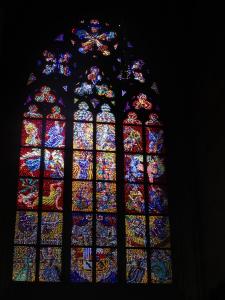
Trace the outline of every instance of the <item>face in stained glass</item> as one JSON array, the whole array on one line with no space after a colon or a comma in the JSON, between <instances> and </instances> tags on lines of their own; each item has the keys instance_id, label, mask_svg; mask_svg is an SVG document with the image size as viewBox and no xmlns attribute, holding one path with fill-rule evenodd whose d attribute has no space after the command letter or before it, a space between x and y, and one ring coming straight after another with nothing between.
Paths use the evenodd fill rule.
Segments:
<instances>
[{"instance_id":1,"label":"face in stained glass","mask_svg":"<svg viewBox=\"0 0 225 300\"><path fill-rule=\"evenodd\" d=\"M96 217L96 242L97 246L116 246L117 244L117 227L116 216L108 214L104 215L103 213L102 215L98 214Z\"/></svg>"},{"instance_id":2,"label":"face in stained glass","mask_svg":"<svg viewBox=\"0 0 225 300\"><path fill-rule=\"evenodd\" d=\"M152 251L151 258L151 282L154 283L162 283L167 284L172 282L172 268L171 255L171 251L169 250L160 250L156 249Z\"/></svg>"},{"instance_id":3,"label":"face in stained glass","mask_svg":"<svg viewBox=\"0 0 225 300\"><path fill-rule=\"evenodd\" d=\"M144 175L143 156L144 155L140 155L136 154L137 155L125 155L125 177L126 181L135 182L139 182L143 181Z\"/></svg>"},{"instance_id":4,"label":"face in stained glass","mask_svg":"<svg viewBox=\"0 0 225 300\"><path fill-rule=\"evenodd\" d=\"M17 206L17 208L24 209L37 209L38 205L39 185L39 181L38 179L24 178L20 178L19 180L18 187Z\"/></svg>"},{"instance_id":5,"label":"face in stained glass","mask_svg":"<svg viewBox=\"0 0 225 300\"><path fill-rule=\"evenodd\" d=\"M59 121L47 121L46 124L45 143L45 147L54 148L64 148L65 146L65 122Z\"/></svg>"},{"instance_id":6,"label":"face in stained glass","mask_svg":"<svg viewBox=\"0 0 225 300\"><path fill-rule=\"evenodd\" d=\"M99 150L110 151L114 151L115 149L115 127L114 125L104 124L97 124L97 128L96 143L96 149Z\"/></svg>"},{"instance_id":7,"label":"face in stained glass","mask_svg":"<svg viewBox=\"0 0 225 300\"><path fill-rule=\"evenodd\" d=\"M64 174L64 151L62 150L55 150L45 149L44 164L45 164L44 177L57 178L63 178Z\"/></svg>"},{"instance_id":8,"label":"face in stained glass","mask_svg":"<svg viewBox=\"0 0 225 300\"><path fill-rule=\"evenodd\" d=\"M41 227L41 242L42 244L53 245L60 245L62 242L62 223L63 217L62 213L54 212L43 212L42 214Z\"/></svg>"},{"instance_id":9,"label":"face in stained glass","mask_svg":"<svg viewBox=\"0 0 225 300\"><path fill-rule=\"evenodd\" d=\"M40 171L40 163L41 149L35 148L21 148L20 157L20 171L19 175L21 176L38 177L39 177Z\"/></svg>"},{"instance_id":10,"label":"face in stained glass","mask_svg":"<svg viewBox=\"0 0 225 300\"><path fill-rule=\"evenodd\" d=\"M92 248L72 248L71 251L71 265L70 280L73 282L92 282Z\"/></svg>"},{"instance_id":11,"label":"face in stained glass","mask_svg":"<svg viewBox=\"0 0 225 300\"><path fill-rule=\"evenodd\" d=\"M165 190L161 187L156 185L151 185L148 187L149 201L149 213L152 214L164 214L168 213L168 202Z\"/></svg>"},{"instance_id":12,"label":"face in stained glass","mask_svg":"<svg viewBox=\"0 0 225 300\"><path fill-rule=\"evenodd\" d=\"M90 246L92 243L92 216L91 214L73 213L72 216L72 234L71 239L72 245L81 246Z\"/></svg>"},{"instance_id":13,"label":"face in stained glass","mask_svg":"<svg viewBox=\"0 0 225 300\"><path fill-rule=\"evenodd\" d=\"M98 212L116 212L117 208L116 203L116 185L115 183L103 182L97 182L96 185L96 199L97 205L96 203L96 208Z\"/></svg>"},{"instance_id":14,"label":"face in stained glass","mask_svg":"<svg viewBox=\"0 0 225 300\"><path fill-rule=\"evenodd\" d=\"M42 209L45 210L62 210L63 208L63 199L64 183L63 181L55 180L44 180L43 183L43 188L42 205Z\"/></svg>"},{"instance_id":15,"label":"face in stained glass","mask_svg":"<svg viewBox=\"0 0 225 300\"><path fill-rule=\"evenodd\" d=\"M35 272L36 268L35 265L36 255L36 251L34 247L19 246L15 246L14 248L13 267L13 278L12 276L13 281L24 281L31 282L35 281Z\"/></svg>"},{"instance_id":16,"label":"face in stained glass","mask_svg":"<svg viewBox=\"0 0 225 300\"><path fill-rule=\"evenodd\" d=\"M92 150L93 148L93 124L91 123L80 123L74 122L73 133L73 149Z\"/></svg>"},{"instance_id":17,"label":"face in stained glass","mask_svg":"<svg viewBox=\"0 0 225 300\"><path fill-rule=\"evenodd\" d=\"M124 126L123 132L123 136L124 150L128 152L141 152L143 151L142 142L142 131L141 126Z\"/></svg>"},{"instance_id":18,"label":"face in stained glass","mask_svg":"<svg viewBox=\"0 0 225 300\"><path fill-rule=\"evenodd\" d=\"M165 172L165 168L164 159L161 157L152 155L148 155L147 158L147 169L148 179L150 183L153 183L161 181Z\"/></svg>"},{"instance_id":19,"label":"face in stained glass","mask_svg":"<svg viewBox=\"0 0 225 300\"><path fill-rule=\"evenodd\" d=\"M162 129L154 128L150 128L146 127L146 152L149 153L162 153L163 151L164 137L164 133Z\"/></svg>"},{"instance_id":20,"label":"face in stained glass","mask_svg":"<svg viewBox=\"0 0 225 300\"><path fill-rule=\"evenodd\" d=\"M116 157L115 153L99 152L97 154L96 178L99 180L116 180Z\"/></svg>"},{"instance_id":21,"label":"face in stained glass","mask_svg":"<svg viewBox=\"0 0 225 300\"><path fill-rule=\"evenodd\" d=\"M80 181L73 181L72 184L72 211L82 211L87 212L92 211L92 205L93 189L92 182Z\"/></svg>"},{"instance_id":22,"label":"face in stained glass","mask_svg":"<svg viewBox=\"0 0 225 300\"><path fill-rule=\"evenodd\" d=\"M96 280L97 282L108 283L113 283L117 282L117 251L116 249L106 248L97 248L96 251Z\"/></svg>"},{"instance_id":23,"label":"face in stained glass","mask_svg":"<svg viewBox=\"0 0 225 300\"><path fill-rule=\"evenodd\" d=\"M32 212L18 211L16 215L16 221L14 243L21 244L35 244L37 239L37 231L38 215L36 212Z\"/></svg>"},{"instance_id":24,"label":"face in stained glass","mask_svg":"<svg viewBox=\"0 0 225 300\"><path fill-rule=\"evenodd\" d=\"M93 175L93 156L91 152L85 151L74 151L73 154L73 179L86 179L84 180L92 179Z\"/></svg>"},{"instance_id":25,"label":"face in stained glass","mask_svg":"<svg viewBox=\"0 0 225 300\"><path fill-rule=\"evenodd\" d=\"M147 283L147 255L146 250L138 249L127 249L126 252L126 257L127 255L126 262L126 277L127 283L137 284L138 283Z\"/></svg>"},{"instance_id":26,"label":"face in stained glass","mask_svg":"<svg viewBox=\"0 0 225 300\"><path fill-rule=\"evenodd\" d=\"M61 248L55 247L44 247L46 248L41 248L40 253L40 266L39 277L39 281L44 282L57 282L61 281Z\"/></svg>"},{"instance_id":27,"label":"face in stained glass","mask_svg":"<svg viewBox=\"0 0 225 300\"><path fill-rule=\"evenodd\" d=\"M125 219L126 231L126 246L129 247L142 247L146 246L146 235L145 220L145 216L126 215Z\"/></svg>"},{"instance_id":28,"label":"face in stained glass","mask_svg":"<svg viewBox=\"0 0 225 300\"><path fill-rule=\"evenodd\" d=\"M149 217L150 237L150 243L151 247L158 247L165 248L170 247L170 232L169 219L168 217L160 216L151 216Z\"/></svg>"},{"instance_id":29,"label":"face in stained glass","mask_svg":"<svg viewBox=\"0 0 225 300\"><path fill-rule=\"evenodd\" d=\"M21 145L24 146L31 146L35 147L37 146L41 146L41 141L42 125L42 121L40 120L24 120L23 123L22 128L22 132Z\"/></svg>"},{"instance_id":30,"label":"face in stained glass","mask_svg":"<svg viewBox=\"0 0 225 300\"><path fill-rule=\"evenodd\" d=\"M129 213L145 213L145 209L144 190L144 186L141 184L125 184L125 194L126 212Z\"/></svg>"}]
</instances>

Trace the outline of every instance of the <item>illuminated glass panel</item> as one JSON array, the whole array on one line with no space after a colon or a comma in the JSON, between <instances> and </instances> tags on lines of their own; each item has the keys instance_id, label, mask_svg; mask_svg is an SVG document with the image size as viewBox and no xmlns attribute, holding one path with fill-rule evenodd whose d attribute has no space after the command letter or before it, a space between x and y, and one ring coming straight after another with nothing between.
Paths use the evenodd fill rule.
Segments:
<instances>
[{"instance_id":1,"label":"illuminated glass panel","mask_svg":"<svg viewBox=\"0 0 225 300\"><path fill-rule=\"evenodd\" d=\"M96 145L96 149L99 150L110 151L114 151L115 149L115 127L114 125L104 124L97 124L97 128Z\"/></svg>"},{"instance_id":2,"label":"illuminated glass panel","mask_svg":"<svg viewBox=\"0 0 225 300\"><path fill-rule=\"evenodd\" d=\"M116 206L116 185L115 183L103 182L97 182L96 185L96 208L98 212L116 212L117 207Z\"/></svg>"},{"instance_id":3,"label":"illuminated glass panel","mask_svg":"<svg viewBox=\"0 0 225 300\"><path fill-rule=\"evenodd\" d=\"M80 104L79 102L78 108L79 108L74 114L74 120L79 121L93 121L93 116L91 112L89 111L89 107L85 102L81 102Z\"/></svg>"},{"instance_id":4,"label":"illuminated glass panel","mask_svg":"<svg viewBox=\"0 0 225 300\"><path fill-rule=\"evenodd\" d=\"M108 248L97 248L96 251L96 280L97 282L108 283L113 283L117 282L117 251L116 249Z\"/></svg>"},{"instance_id":5,"label":"illuminated glass panel","mask_svg":"<svg viewBox=\"0 0 225 300\"><path fill-rule=\"evenodd\" d=\"M44 180L43 182L43 186L42 205L42 209L45 210L62 210L63 208L63 197L64 187L64 183L63 181L55 180Z\"/></svg>"},{"instance_id":6,"label":"illuminated glass panel","mask_svg":"<svg viewBox=\"0 0 225 300\"><path fill-rule=\"evenodd\" d=\"M76 123L75 121L73 129L73 147L74 149L91 150L93 149L93 124L89 123Z\"/></svg>"},{"instance_id":7,"label":"illuminated glass panel","mask_svg":"<svg viewBox=\"0 0 225 300\"><path fill-rule=\"evenodd\" d=\"M52 148L64 148L65 146L65 122L59 121L47 121L46 124L45 143L45 147Z\"/></svg>"},{"instance_id":8,"label":"illuminated glass panel","mask_svg":"<svg viewBox=\"0 0 225 300\"><path fill-rule=\"evenodd\" d=\"M62 242L62 223L63 217L62 213L54 212L42 212L41 229L41 242L42 244L51 245L60 245Z\"/></svg>"},{"instance_id":9,"label":"illuminated glass panel","mask_svg":"<svg viewBox=\"0 0 225 300\"><path fill-rule=\"evenodd\" d=\"M38 205L39 185L39 181L38 179L24 178L20 178L19 180L18 187L17 206L17 208L24 209L37 209Z\"/></svg>"},{"instance_id":10,"label":"illuminated glass panel","mask_svg":"<svg viewBox=\"0 0 225 300\"><path fill-rule=\"evenodd\" d=\"M149 217L150 237L150 243L151 247L166 248L170 247L170 232L169 219L168 217L160 216L151 216Z\"/></svg>"},{"instance_id":11,"label":"illuminated glass panel","mask_svg":"<svg viewBox=\"0 0 225 300\"><path fill-rule=\"evenodd\" d=\"M147 173L149 182L152 183L159 182L163 180L163 176L165 173L165 168L164 159L161 157L154 155L148 155L147 158Z\"/></svg>"},{"instance_id":12,"label":"illuminated glass panel","mask_svg":"<svg viewBox=\"0 0 225 300\"><path fill-rule=\"evenodd\" d=\"M96 242L97 246L116 246L117 244L117 223L116 216L108 214L97 214L96 219Z\"/></svg>"},{"instance_id":13,"label":"illuminated glass panel","mask_svg":"<svg viewBox=\"0 0 225 300\"><path fill-rule=\"evenodd\" d=\"M39 111L39 107L38 109L37 105L33 104L28 107L28 111L24 113L24 117L27 118L42 118L43 116Z\"/></svg>"},{"instance_id":14,"label":"illuminated glass panel","mask_svg":"<svg viewBox=\"0 0 225 300\"><path fill-rule=\"evenodd\" d=\"M31 146L35 147L37 146L41 146L41 141L42 125L42 121L40 120L28 120L28 119L23 121L22 130L21 146Z\"/></svg>"},{"instance_id":15,"label":"illuminated glass panel","mask_svg":"<svg viewBox=\"0 0 225 300\"><path fill-rule=\"evenodd\" d=\"M140 184L125 184L125 194L126 212L129 213L145 213L145 208L144 189L144 185Z\"/></svg>"},{"instance_id":16,"label":"illuminated glass panel","mask_svg":"<svg viewBox=\"0 0 225 300\"><path fill-rule=\"evenodd\" d=\"M126 215L125 219L126 231L126 246L129 247L145 247L146 245L146 227L145 218L144 216Z\"/></svg>"},{"instance_id":17,"label":"illuminated glass panel","mask_svg":"<svg viewBox=\"0 0 225 300\"><path fill-rule=\"evenodd\" d=\"M138 249L127 249L126 252L126 275L127 283L147 283L147 254L146 250Z\"/></svg>"},{"instance_id":18,"label":"illuminated glass panel","mask_svg":"<svg viewBox=\"0 0 225 300\"><path fill-rule=\"evenodd\" d=\"M156 128L150 128L146 127L146 152L149 153L162 153L163 149L164 141L164 133L162 129Z\"/></svg>"},{"instance_id":19,"label":"illuminated glass panel","mask_svg":"<svg viewBox=\"0 0 225 300\"><path fill-rule=\"evenodd\" d=\"M38 218L38 214L35 212L18 211L16 215L16 221L15 232L14 243L19 244L35 244L37 239L37 230Z\"/></svg>"},{"instance_id":20,"label":"illuminated glass panel","mask_svg":"<svg viewBox=\"0 0 225 300\"><path fill-rule=\"evenodd\" d=\"M13 268L13 275L12 279L15 281L24 281L31 282L35 281L35 275L36 267L35 263L36 257L36 251L34 247L20 246L16 246L14 247Z\"/></svg>"},{"instance_id":21,"label":"illuminated glass panel","mask_svg":"<svg viewBox=\"0 0 225 300\"><path fill-rule=\"evenodd\" d=\"M116 157L115 153L99 152L97 154L96 161L97 159L96 174L96 178L99 180L116 180Z\"/></svg>"},{"instance_id":22,"label":"illuminated glass panel","mask_svg":"<svg viewBox=\"0 0 225 300\"><path fill-rule=\"evenodd\" d=\"M44 164L45 164L44 177L57 178L63 178L64 174L64 151L62 150L45 149Z\"/></svg>"},{"instance_id":23,"label":"illuminated glass panel","mask_svg":"<svg viewBox=\"0 0 225 300\"><path fill-rule=\"evenodd\" d=\"M73 179L83 179L87 180L88 179L92 179L93 175L93 156L92 152L84 151L74 151L73 154Z\"/></svg>"},{"instance_id":24,"label":"illuminated glass panel","mask_svg":"<svg viewBox=\"0 0 225 300\"><path fill-rule=\"evenodd\" d=\"M108 123L115 123L115 119L114 114L110 112L111 110L110 106L107 104L103 104L101 107L101 112L97 114L97 119L96 117L97 122Z\"/></svg>"},{"instance_id":25,"label":"illuminated glass panel","mask_svg":"<svg viewBox=\"0 0 225 300\"><path fill-rule=\"evenodd\" d=\"M57 282L61 281L61 248L55 247L45 247L40 249L40 264L39 277L39 281L44 282Z\"/></svg>"},{"instance_id":26,"label":"illuminated glass panel","mask_svg":"<svg viewBox=\"0 0 225 300\"><path fill-rule=\"evenodd\" d=\"M92 182L80 181L73 181L72 184L72 211L81 211L88 212L92 211L92 200L93 186Z\"/></svg>"},{"instance_id":27,"label":"illuminated glass panel","mask_svg":"<svg viewBox=\"0 0 225 300\"><path fill-rule=\"evenodd\" d=\"M93 219L91 214L73 213L72 216L72 232L71 241L73 245L82 246L88 246L92 245L92 219Z\"/></svg>"},{"instance_id":28,"label":"illuminated glass panel","mask_svg":"<svg viewBox=\"0 0 225 300\"><path fill-rule=\"evenodd\" d=\"M20 157L20 170L19 174L20 176L39 177L40 171L40 163L41 149L35 148L21 148Z\"/></svg>"},{"instance_id":29,"label":"illuminated glass panel","mask_svg":"<svg viewBox=\"0 0 225 300\"><path fill-rule=\"evenodd\" d=\"M156 250L152 250L151 257L151 282L154 283L171 283L172 281L172 268L171 255L171 251L169 250L162 250L154 249Z\"/></svg>"},{"instance_id":30,"label":"illuminated glass panel","mask_svg":"<svg viewBox=\"0 0 225 300\"><path fill-rule=\"evenodd\" d=\"M53 106L51 109L51 113L47 115L46 119L47 118L48 119L59 119L64 120L65 118L61 113L61 108L58 106Z\"/></svg>"},{"instance_id":31,"label":"illuminated glass panel","mask_svg":"<svg viewBox=\"0 0 225 300\"><path fill-rule=\"evenodd\" d=\"M137 155L125 155L125 179L126 181L135 182L139 182L143 181L144 175L144 174L143 155L135 154Z\"/></svg>"},{"instance_id":32,"label":"illuminated glass panel","mask_svg":"<svg viewBox=\"0 0 225 300\"><path fill-rule=\"evenodd\" d=\"M141 126L124 126L123 132L123 136L124 150L127 152L142 152L143 148L142 143L142 130Z\"/></svg>"},{"instance_id":33,"label":"illuminated glass panel","mask_svg":"<svg viewBox=\"0 0 225 300\"><path fill-rule=\"evenodd\" d=\"M167 197L165 191L162 187L155 185L151 185L148 187L149 201L149 213L152 214L164 214L168 213L168 202Z\"/></svg>"},{"instance_id":34,"label":"illuminated glass panel","mask_svg":"<svg viewBox=\"0 0 225 300\"><path fill-rule=\"evenodd\" d=\"M78 248L72 248L71 251L71 265L70 280L73 282L92 282L92 248L82 248L76 247Z\"/></svg>"}]
</instances>

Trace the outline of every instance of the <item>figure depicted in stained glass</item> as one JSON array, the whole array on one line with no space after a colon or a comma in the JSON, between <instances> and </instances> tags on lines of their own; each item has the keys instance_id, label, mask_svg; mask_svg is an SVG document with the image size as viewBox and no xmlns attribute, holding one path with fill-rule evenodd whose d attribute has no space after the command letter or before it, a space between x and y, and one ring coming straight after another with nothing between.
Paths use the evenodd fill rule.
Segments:
<instances>
[{"instance_id":1,"label":"figure depicted in stained glass","mask_svg":"<svg viewBox=\"0 0 225 300\"><path fill-rule=\"evenodd\" d=\"M147 283L147 255L146 250L138 249L127 249L127 262L126 273L127 283Z\"/></svg>"},{"instance_id":2,"label":"figure depicted in stained glass","mask_svg":"<svg viewBox=\"0 0 225 300\"><path fill-rule=\"evenodd\" d=\"M74 151L73 156L73 179L92 179L93 175L93 161L92 153L87 151Z\"/></svg>"},{"instance_id":3,"label":"figure depicted in stained glass","mask_svg":"<svg viewBox=\"0 0 225 300\"><path fill-rule=\"evenodd\" d=\"M97 221L96 226L96 242L97 246L116 246L117 244L117 235L116 220L116 216L108 214L104 215L105 214L98 214L96 217Z\"/></svg>"},{"instance_id":4,"label":"figure depicted in stained glass","mask_svg":"<svg viewBox=\"0 0 225 300\"><path fill-rule=\"evenodd\" d=\"M71 241L73 245L82 246L91 246L92 244L92 216L91 214L73 213L72 216L72 230Z\"/></svg>"},{"instance_id":5,"label":"figure depicted in stained glass","mask_svg":"<svg viewBox=\"0 0 225 300\"><path fill-rule=\"evenodd\" d=\"M74 149L91 150L93 149L93 124L89 123L82 123L74 122L73 131L73 147Z\"/></svg>"},{"instance_id":6,"label":"figure depicted in stained glass","mask_svg":"<svg viewBox=\"0 0 225 300\"><path fill-rule=\"evenodd\" d=\"M76 247L78 248L72 248L71 253L71 267L70 280L73 282L78 282L76 283L83 282L92 282L92 248L80 248Z\"/></svg>"},{"instance_id":7,"label":"figure depicted in stained glass","mask_svg":"<svg viewBox=\"0 0 225 300\"><path fill-rule=\"evenodd\" d=\"M117 250L108 248L97 248L96 251L96 282L109 283L113 283L117 282Z\"/></svg>"},{"instance_id":8,"label":"figure depicted in stained glass","mask_svg":"<svg viewBox=\"0 0 225 300\"><path fill-rule=\"evenodd\" d=\"M41 91L36 93L34 98L36 102L41 102L54 103L56 101L56 97L54 93L52 92L50 87L46 86L42 86L40 90Z\"/></svg>"},{"instance_id":9,"label":"figure depicted in stained glass","mask_svg":"<svg viewBox=\"0 0 225 300\"><path fill-rule=\"evenodd\" d=\"M20 175L23 176L39 177L40 167L40 160L41 150L37 148L23 148L21 149L20 160Z\"/></svg>"},{"instance_id":10,"label":"figure depicted in stained glass","mask_svg":"<svg viewBox=\"0 0 225 300\"><path fill-rule=\"evenodd\" d=\"M116 180L116 160L115 153L102 152L98 152L97 154L96 177L96 178L100 180Z\"/></svg>"},{"instance_id":11,"label":"figure depicted in stained glass","mask_svg":"<svg viewBox=\"0 0 225 300\"><path fill-rule=\"evenodd\" d=\"M159 250L157 249L152 251L151 258L151 282L154 283L171 283L172 281L172 269L171 254L169 250Z\"/></svg>"},{"instance_id":12,"label":"figure depicted in stained glass","mask_svg":"<svg viewBox=\"0 0 225 300\"><path fill-rule=\"evenodd\" d=\"M128 181L133 182L137 181L138 182L143 181L144 175L143 156L141 155L125 155L125 179Z\"/></svg>"},{"instance_id":13,"label":"figure depicted in stained glass","mask_svg":"<svg viewBox=\"0 0 225 300\"><path fill-rule=\"evenodd\" d=\"M111 151L115 150L115 127L114 125L104 124L97 124L96 144L96 149L99 150Z\"/></svg>"},{"instance_id":14,"label":"figure depicted in stained glass","mask_svg":"<svg viewBox=\"0 0 225 300\"><path fill-rule=\"evenodd\" d=\"M39 183L38 179L24 178L20 178L19 181L18 187L17 206L18 208L27 209L37 209L38 205L39 184Z\"/></svg>"},{"instance_id":15,"label":"figure depicted in stained glass","mask_svg":"<svg viewBox=\"0 0 225 300\"><path fill-rule=\"evenodd\" d=\"M126 215L125 219L126 227L126 246L129 247L144 247L146 244L146 237L145 222L145 218L144 216Z\"/></svg>"},{"instance_id":16,"label":"figure depicted in stained glass","mask_svg":"<svg viewBox=\"0 0 225 300\"><path fill-rule=\"evenodd\" d=\"M146 127L146 152L149 153L160 153L163 151L164 139L164 133L162 129L152 128L150 128Z\"/></svg>"},{"instance_id":17,"label":"figure depicted in stained glass","mask_svg":"<svg viewBox=\"0 0 225 300\"><path fill-rule=\"evenodd\" d=\"M46 119L47 118L48 119L59 119L64 120L65 118L61 113L61 108L58 106L53 106L51 109L51 113L47 115Z\"/></svg>"},{"instance_id":18,"label":"figure depicted in stained glass","mask_svg":"<svg viewBox=\"0 0 225 300\"><path fill-rule=\"evenodd\" d=\"M93 121L93 118L92 114L89 110L89 106L84 102L80 102L78 106L78 110L74 113L74 120L81 121Z\"/></svg>"},{"instance_id":19,"label":"figure depicted in stained glass","mask_svg":"<svg viewBox=\"0 0 225 300\"><path fill-rule=\"evenodd\" d=\"M149 222L150 230L150 241L151 247L158 247L162 248L162 247L166 248L170 246L170 236L169 231L170 233L169 225L169 221L168 217L160 216L150 216Z\"/></svg>"},{"instance_id":20,"label":"figure depicted in stained glass","mask_svg":"<svg viewBox=\"0 0 225 300\"><path fill-rule=\"evenodd\" d=\"M14 240L14 243L23 244L34 244L36 243L37 235L37 225L38 217L36 212L32 212L18 211L16 217L16 228Z\"/></svg>"},{"instance_id":21,"label":"figure depicted in stained glass","mask_svg":"<svg viewBox=\"0 0 225 300\"><path fill-rule=\"evenodd\" d=\"M42 244L53 245L60 245L62 242L62 213L54 212L44 212L42 213L41 230L41 240Z\"/></svg>"},{"instance_id":22,"label":"figure depicted in stained glass","mask_svg":"<svg viewBox=\"0 0 225 300\"><path fill-rule=\"evenodd\" d=\"M140 126L124 126L123 133L124 150L128 152L142 152L143 148L142 147L142 130Z\"/></svg>"},{"instance_id":23,"label":"figure depicted in stained glass","mask_svg":"<svg viewBox=\"0 0 225 300\"><path fill-rule=\"evenodd\" d=\"M147 161L148 165L147 166L147 170L148 178L150 183L157 182L159 181L164 174L165 172L165 167L163 158L162 158L158 156L148 155L147 157Z\"/></svg>"},{"instance_id":24,"label":"figure depicted in stained glass","mask_svg":"<svg viewBox=\"0 0 225 300\"><path fill-rule=\"evenodd\" d=\"M52 247L44 247L46 248L41 248L40 255L40 265L39 280L42 282L59 282L61 279L61 250L60 248Z\"/></svg>"},{"instance_id":25,"label":"figure depicted in stained glass","mask_svg":"<svg viewBox=\"0 0 225 300\"><path fill-rule=\"evenodd\" d=\"M145 93L140 93L136 98L134 102L133 103L133 107L138 110L142 108L148 110L150 110L152 108L152 104L153 103L149 102L147 95L143 94Z\"/></svg>"},{"instance_id":26,"label":"figure depicted in stained glass","mask_svg":"<svg viewBox=\"0 0 225 300\"><path fill-rule=\"evenodd\" d=\"M58 178L62 178L64 175L64 152L61 150L51 150L45 149L45 155L44 160L45 166L44 175L45 177Z\"/></svg>"},{"instance_id":27,"label":"figure depicted in stained glass","mask_svg":"<svg viewBox=\"0 0 225 300\"><path fill-rule=\"evenodd\" d=\"M88 212L92 210L92 201L93 195L92 197L93 189L92 182L80 181L73 181L72 184L72 211L81 211Z\"/></svg>"},{"instance_id":28,"label":"figure depicted in stained glass","mask_svg":"<svg viewBox=\"0 0 225 300\"><path fill-rule=\"evenodd\" d=\"M110 106L107 104L103 104L101 107L101 112L97 114L97 122L108 123L115 123L115 119L114 114L110 112L111 110Z\"/></svg>"},{"instance_id":29,"label":"figure depicted in stained glass","mask_svg":"<svg viewBox=\"0 0 225 300\"><path fill-rule=\"evenodd\" d=\"M47 121L46 126L45 143L45 147L54 148L63 148L65 145L65 124L64 122L56 121Z\"/></svg>"},{"instance_id":30,"label":"figure depicted in stained glass","mask_svg":"<svg viewBox=\"0 0 225 300\"><path fill-rule=\"evenodd\" d=\"M33 282L35 279L35 273L36 269L35 265L36 255L36 251L34 247L19 246L15 246L14 250L13 265L13 280L16 281L24 281Z\"/></svg>"},{"instance_id":31,"label":"figure depicted in stained glass","mask_svg":"<svg viewBox=\"0 0 225 300\"><path fill-rule=\"evenodd\" d=\"M164 190L164 189L159 186L154 185L150 185L148 188L149 198L149 213L152 214L164 214L168 213L168 202L166 194Z\"/></svg>"},{"instance_id":32,"label":"figure depicted in stained glass","mask_svg":"<svg viewBox=\"0 0 225 300\"><path fill-rule=\"evenodd\" d=\"M97 182L96 185L96 208L98 212L116 212L116 185L115 183L103 182Z\"/></svg>"},{"instance_id":33,"label":"figure depicted in stained glass","mask_svg":"<svg viewBox=\"0 0 225 300\"><path fill-rule=\"evenodd\" d=\"M43 187L42 206L43 209L46 210L62 210L63 208L63 193L64 185L63 181L51 180L44 180Z\"/></svg>"},{"instance_id":34,"label":"figure depicted in stained glass","mask_svg":"<svg viewBox=\"0 0 225 300\"><path fill-rule=\"evenodd\" d=\"M33 104L34 105L30 105L28 108L28 112L26 112L24 113L24 117L29 118L42 118L43 116L42 114L38 112L38 108L37 106Z\"/></svg>"},{"instance_id":35,"label":"figure depicted in stained glass","mask_svg":"<svg viewBox=\"0 0 225 300\"><path fill-rule=\"evenodd\" d=\"M145 213L145 209L144 192L144 186L139 184L126 184L125 187L125 194L126 212L129 213Z\"/></svg>"},{"instance_id":36,"label":"figure depicted in stained glass","mask_svg":"<svg viewBox=\"0 0 225 300\"><path fill-rule=\"evenodd\" d=\"M42 125L42 121L38 120L25 120L23 121L22 136L22 140L21 142L22 146L40 146L41 144L41 137Z\"/></svg>"}]
</instances>

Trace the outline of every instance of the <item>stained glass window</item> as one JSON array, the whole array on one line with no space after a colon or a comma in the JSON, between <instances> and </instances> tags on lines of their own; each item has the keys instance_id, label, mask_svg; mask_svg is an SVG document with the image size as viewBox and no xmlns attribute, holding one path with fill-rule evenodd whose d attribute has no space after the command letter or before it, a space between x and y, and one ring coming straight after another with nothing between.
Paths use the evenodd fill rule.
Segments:
<instances>
[{"instance_id":1,"label":"stained glass window","mask_svg":"<svg viewBox=\"0 0 225 300\"><path fill-rule=\"evenodd\" d=\"M87 283L96 284L103 283L144 284L172 283L172 266L169 209L167 191L167 184L165 134L158 101L159 93L156 83L151 80L151 71L143 58L138 58L129 43L120 43L125 38L119 26L112 27L109 23L94 19L87 19L74 26L70 32L60 34L54 39L51 49L47 49L40 53L36 69L31 72L27 84L27 92L21 126L20 149L16 206L12 279L16 281L37 282L63 282L68 281L73 285Z\"/></svg>"}]
</instances>

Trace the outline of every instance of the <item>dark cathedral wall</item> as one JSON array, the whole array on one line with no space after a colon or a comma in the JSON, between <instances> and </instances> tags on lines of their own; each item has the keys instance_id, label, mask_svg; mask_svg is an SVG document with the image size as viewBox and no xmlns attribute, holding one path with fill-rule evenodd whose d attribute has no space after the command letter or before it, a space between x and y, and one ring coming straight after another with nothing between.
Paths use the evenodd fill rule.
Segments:
<instances>
[{"instance_id":1,"label":"dark cathedral wall","mask_svg":"<svg viewBox=\"0 0 225 300\"><path fill-rule=\"evenodd\" d=\"M137 12L117 11L108 12L93 10L95 15L108 16L114 22L124 21L127 33L136 43L141 53L150 60L152 67L152 76L160 83L161 97L161 105L167 129L169 184L175 283L174 287L170 289L159 287L153 290L144 290L150 297L151 293L159 299L163 299L170 294L174 294L174 299L225 299L216 297L224 292L225 278L225 240L224 229L225 203L223 199L224 191L224 138L225 134L224 117L225 102L224 87L225 79L221 57L224 49L221 42L224 37L224 29L220 23L216 30L206 28L207 16L203 17L200 9L195 5L189 7L187 18L177 6L171 4L158 7L152 4L150 12L143 13L144 9ZM78 16L91 14L91 9L80 9L79 14L76 7L64 8L65 12L59 9L47 9L48 14L44 13L41 5L27 7L18 5L11 8L7 7L3 11L0 23L4 28L0 30L1 38L1 70L5 70L2 84L3 92L1 102L3 114L1 121L3 128L2 157L2 172L4 176L1 189L8 192L1 196L2 208L0 212L1 237L1 258L0 269L2 299L8 299L9 295L24 294L24 290L12 288L8 280L10 275L10 255L13 233L17 170L17 157L19 149L20 119L23 103L24 89L28 75L38 55L45 47L51 37L71 26ZM134 295L139 296L140 292L137 288L128 289L121 287L119 292L109 288L98 290L87 288L76 290L77 295L102 295L110 292L117 296L121 291L130 297ZM69 287L45 287L44 292L50 295L69 292ZM25 294L43 295L41 289L27 287Z\"/></svg>"}]
</instances>

